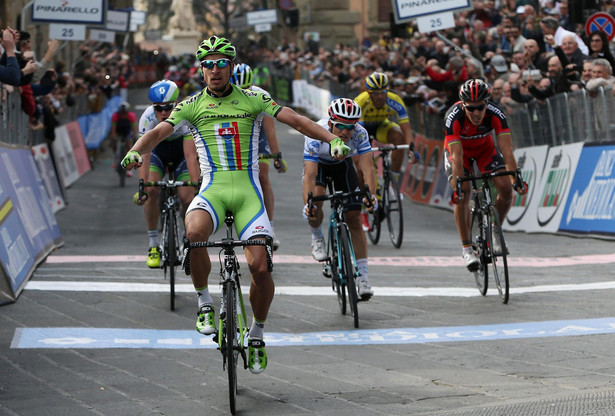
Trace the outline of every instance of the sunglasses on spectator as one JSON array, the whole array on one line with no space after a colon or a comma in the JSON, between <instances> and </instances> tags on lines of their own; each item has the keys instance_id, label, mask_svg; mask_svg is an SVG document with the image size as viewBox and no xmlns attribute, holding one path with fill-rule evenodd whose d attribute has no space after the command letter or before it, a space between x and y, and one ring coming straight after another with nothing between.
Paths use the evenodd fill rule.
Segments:
<instances>
[{"instance_id":1,"label":"sunglasses on spectator","mask_svg":"<svg viewBox=\"0 0 615 416\"><path fill-rule=\"evenodd\" d=\"M483 104L474 106L466 105L464 103L464 108L470 112L481 111L482 111L486 108L486 104Z\"/></svg>"},{"instance_id":2,"label":"sunglasses on spectator","mask_svg":"<svg viewBox=\"0 0 615 416\"><path fill-rule=\"evenodd\" d=\"M201 66L208 69L212 69L215 65L220 69L224 68L230 65L231 61L230 59L222 58L221 59L215 60L207 60L201 61Z\"/></svg>"},{"instance_id":3,"label":"sunglasses on spectator","mask_svg":"<svg viewBox=\"0 0 615 416\"><path fill-rule=\"evenodd\" d=\"M338 123L332 122L333 126L340 130L351 130L355 129L355 124L348 124Z\"/></svg>"},{"instance_id":4,"label":"sunglasses on spectator","mask_svg":"<svg viewBox=\"0 0 615 416\"><path fill-rule=\"evenodd\" d=\"M169 111L171 111L175 106L174 102L169 104L163 105L154 105L154 110L158 112Z\"/></svg>"}]
</instances>

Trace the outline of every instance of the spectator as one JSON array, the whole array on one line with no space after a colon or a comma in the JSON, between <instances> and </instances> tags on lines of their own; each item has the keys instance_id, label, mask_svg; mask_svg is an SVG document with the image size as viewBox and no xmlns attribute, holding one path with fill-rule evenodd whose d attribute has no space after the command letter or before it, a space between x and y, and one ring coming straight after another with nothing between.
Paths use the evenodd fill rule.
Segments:
<instances>
[{"instance_id":1,"label":"spectator","mask_svg":"<svg viewBox=\"0 0 615 416\"><path fill-rule=\"evenodd\" d=\"M539 89L535 86L531 85L529 87L529 92L535 97L540 100L544 100L558 93L566 92L570 91L570 85L563 70L562 65L558 57L555 55L549 58L548 63L548 76L550 83L548 87L544 89Z\"/></svg>"},{"instance_id":2,"label":"spectator","mask_svg":"<svg viewBox=\"0 0 615 416\"><path fill-rule=\"evenodd\" d=\"M501 79L507 81L510 75L508 66L505 59L502 55L495 55L491 57L490 62L491 69L495 72L495 79Z\"/></svg>"},{"instance_id":3,"label":"spectator","mask_svg":"<svg viewBox=\"0 0 615 416\"><path fill-rule=\"evenodd\" d=\"M596 30L589 34L589 56L592 58L603 58L608 60L611 65L611 67L615 67L615 58L611 52L609 45L609 41L606 35L602 30Z\"/></svg>"},{"instance_id":4,"label":"spectator","mask_svg":"<svg viewBox=\"0 0 615 416\"><path fill-rule=\"evenodd\" d=\"M15 86L19 86L21 77L21 73L19 63L16 57L15 51L16 37L15 31L8 27L2 31L2 37L0 41L0 44L4 50L3 57L3 62L0 63L0 83L3 83Z\"/></svg>"},{"instance_id":5,"label":"spectator","mask_svg":"<svg viewBox=\"0 0 615 416\"><path fill-rule=\"evenodd\" d=\"M510 51L511 53L518 52L524 52L524 44L527 39L522 36L519 26L515 24L505 29L505 37L506 35L511 46Z\"/></svg>"},{"instance_id":6,"label":"spectator","mask_svg":"<svg viewBox=\"0 0 615 416\"><path fill-rule=\"evenodd\" d=\"M575 32L575 28L570 18L569 11L569 6L567 1L561 1L559 4L559 13L558 22L561 27L571 32Z\"/></svg>"},{"instance_id":7,"label":"spectator","mask_svg":"<svg viewBox=\"0 0 615 416\"><path fill-rule=\"evenodd\" d=\"M586 84L586 89L591 92L596 92L600 87L604 87L606 91L606 89L612 90L615 83L615 78L612 74L612 67L610 63L606 59L602 58L598 58L592 61L592 77Z\"/></svg>"},{"instance_id":8,"label":"spectator","mask_svg":"<svg viewBox=\"0 0 615 416\"><path fill-rule=\"evenodd\" d=\"M503 89L505 81L501 79L496 79L493 83L491 89L491 101L495 102L496 104L500 104L501 100L503 96Z\"/></svg>"},{"instance_id":9,"label":"spectator","mask_svg":"<svg viewBox=\"0 0 615 416\"><path fill-rule=\"evenodd\" d=\"M584 87L587 83L592 77L592 63L593 59L586 59L583 63L583 65L581 77L581 82Z\"/></svg>"},{"instance_id":10,"label":"spectator","mask_svg":"<svg viewBox=\"0 0 615 416\"><path fill-rule=\"evenodd\" d=\"M541 52L538 44L535 39L527 39L524 45L524 56L527 66L532 69L538 69L543 73L547 73L547 60Z\"/></svg>"},{"instance_id":11,"label":"spectator","mask_svg":"<svg viewBox=\"0 0 615 416\"><path fill-rule=\"evenodd\" d=\"M567 35L571 35L575 37L579 48L583 54L588 55L589 51L587 47L581 38L575 33L569 31L559 26L559 22L554 17L548 16L541 19L540 26L545 37L548 35L552 35L554 39L556 45L561 46L563 37Z\"/></svg>"}]
</instances>

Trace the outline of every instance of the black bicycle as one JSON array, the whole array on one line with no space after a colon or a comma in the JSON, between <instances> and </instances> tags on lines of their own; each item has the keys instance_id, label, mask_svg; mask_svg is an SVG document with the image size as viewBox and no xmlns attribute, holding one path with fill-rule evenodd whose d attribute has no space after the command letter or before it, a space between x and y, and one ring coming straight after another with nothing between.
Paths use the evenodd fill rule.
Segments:
<instances>
[{"instance_id":1,"label":"black bicycle","mask_svg":"<svg viewBox=\"0 0 615 416\"><path fill-rule=\"evenodd\" d=\"M369 218L369 229L367 233L370 240L373 244L377 244L380 238L382 223L386 220L389 232L389 236L394 247L400 248L403 240L403 212L402 199L398 184L394 178L392 173L391 162L391 152L397 149L408 149L410 145L402 145L389 144L378 147L373 147L371 151L379 153L374 158L374 167L377 171L379 160L382 160L382 176L377 175L377 185L376 194L378 201L378 208Z\"/></svg>"},{"instance_id":2,"label":"black bicycle","mask_svg":"<svg viewBox=\"0 0 615 416\"><path fill-rule=\"evenodd\" d=\"M161 187L160 201L161 221L162 229L160 246L161 250L161 267L164 272L164 278L166 279L168 269L169 273L170 295L170 308L173 312L175 308L175 267L181 264L182 249L181 244L183 240L184 232L184 223L181 214L181 204L177 195L177 187L188 186L198 187L200 183L191 181L175 181L172 167L169 167L168 180L146 182L142 179L139 180L139 198L141 201L146 194L144 190L147 187Z\"/></svg>"},{"instance_id":3,"label":"black bicycle","mask_svg":"<svg viewBox=\"0 0 615 416\"><path fill-rule=\"evenodd\" d=\"M232 232L232 227L234 220L232 213L227 211L225 221L227 232L226 238L218 241L204 242L191 242L187 239L184 240L184 255L183 268L188 276L190 272L189 252L193 249L212 247L217 247L221 249L219 253L220 271L220 283L222 291L218 325L218 329L213 339L218 345L223 357L223 369L225 368L228 374L230 411L234 415L236 410L237 378L237 365L239 356L243 358L244 369L248 369L248 360L246 356L246 340L248 332L247 319L240 282L240 266L233 248L261 245L266 247L268 272L273 271L272 250L272 242L270 238L263 240L234 240Z\"/></svg>"},{"instance_id":4,"label":"black bicycle","mask_svg":"<svg viewBox=\"0 0 615 416\"><path fill-rule=\"evenodd\" d=\"M474 273L476 284L479 291L483 296L487 293L488 287L489 265L491 265L494 280L502 303L506 304L509 299L509 274L507 260L508 253L498 213L492 199L491 192L492 178L500 176L507 176L511 175L516 177L515 188L520 187L527 189L527 184L522 180L520 168L515 171L499 171L483 173L475 176L457 177L457 190L453 197L454 199L462 193L461 184L466 181L471 183L472 202L471 213L471 235L473 248L477 253L480 263ZM473 158L469 163L474 166Z\"/></svg>"},{"instance_id":5,"label":"black bicycle","mask_svg":"<svg viewBox=\"0 0 615 416\"><path fill-rule=\"evenodd\" d=\"M356 280L358 273L356 258L349 229L344 220L343 211L344 205L349 203L355 197L365 197L371 204L369 188L365 185L365 190L345 193L339 191L333 192L333 185L331 181L326 181L329 194L320 196L313 196L312 192L308 192L308 212L312 212L313 203L319 201L331 201L331 211L328 229L327 251L328 255L323 267L323 274L327 277L331 277L333 291L336 292L341 313L345 315L347 311L346 292L348 296L348 301L354 320L354 327L359 328L358 302L361 300L358 291Z\"/></svg>"}]
</instances>

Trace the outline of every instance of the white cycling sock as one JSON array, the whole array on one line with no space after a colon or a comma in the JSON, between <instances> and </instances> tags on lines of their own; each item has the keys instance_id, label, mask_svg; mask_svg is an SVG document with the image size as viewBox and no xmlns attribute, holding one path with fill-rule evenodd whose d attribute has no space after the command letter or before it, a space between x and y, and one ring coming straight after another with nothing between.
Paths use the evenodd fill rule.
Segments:
<instances>
[{"instance_id":1,"label":"white cycling sock","mask_svg":"<svg viewBox=\"0 0 615 416\"><path fill-rule=\"evenodd\" d=\"M310 227L312 234L312 241L320 239L324 239L324 235L323 235L321 227L311 227L310 225Z\"/></svg>"},{"instance_id":2,"label":"white cycling sock","mask_svg":"<svg viewBox=\"0 0 615 416\"><path fill-rule=\"evenodd\" d=\"M209 286L206 286L202 288L195 288L196 293L198 302L199 309L204 306L207 305L213 305L213 300L209 292L208 287Z\"/></svg>"},{"instance_id":3,"label":"white cycling sock","mask_svg":"<svg viewBox=\"0 0 615 416\"><path fill-rule=\"evenodd\" d=\"M149 247L156 247L159 245L158 234L158 229L153 229L155 230L149 230L147 231L149 240Z\"/></svg>"},{"instance_id":4,"label":"white cycling sock","mask_svg":"<svg viewBox=\"0 0 615 416\"><path fill-rule=\"evenodd\" d=\"M265 322L256 320L257 319L253 317L253 322L251 327L249 331L249 338L252 339L263 339L264 329Z\"/></svg>"},{"instance_id":5,"label":"white cycling sock","mask_svg":"<svg viewBox=\"0 0 615 416\"><path fill-rule=\"evenodd\" d=\"M368 280L368 260L369 259L366 258L362 259L357 259L357 266L360 277L358 278Z\"/></svg>"}]
</instances>

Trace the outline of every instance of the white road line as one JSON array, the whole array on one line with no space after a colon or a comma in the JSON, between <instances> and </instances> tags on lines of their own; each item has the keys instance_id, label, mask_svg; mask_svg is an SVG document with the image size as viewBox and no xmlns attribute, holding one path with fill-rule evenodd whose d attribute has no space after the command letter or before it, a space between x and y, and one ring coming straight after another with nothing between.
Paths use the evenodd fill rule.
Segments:
<instances>
[{"instance_id":1,"label":"white road line","mask_svg":"<svg viewBox=\"0 0 615 416\"><path fill-rule=\"evenodd\" d=\"M575 266L593 264L608 264L615 263L615 253L609 254L588 255L565 257L533 257L517 258L513 256L508 258L508 264L513 267L530 267L535 268ZM463 267L463 259L459 256L417 256L413 257L369 257L370 266L417 267ZM111 255L107 256L87 255L52 255L47 258L46 263L51 264L82 263L106 263L145 262L146 257L142 255ZM316 262L311 256L279 255L274 255L274 264L315 264ZM238 255L239 260L245 263L245 257Z\"/></svg>"},{"instance_id":2,"label":"white road line","mask_svg":"<svg viewBox=\"0 0 615 416\"><path fill-rule=\"evenodd\" d=\"M165 293L169 291L169 284L139 283L120 283L111 281L85 282L61 281L29 281L24 289L29 290L49 291L102 292L148 292ZM476 288L460 287L396 287L374 286L375 296L390 297L472 297L481 296ZM551 285L511 288L511 294L580 291L615 289L615 281L601 282L579 284ZM335 295L330 286L276 286L276 295L300 296L314 296ZM194 293L193 284L176 284L175 291L179 293ZM210 291L215 294L220 292L218 285L211 285ZM495 295L498 291L494 289L490 292Z\"/></svg>"}]
</instances>

